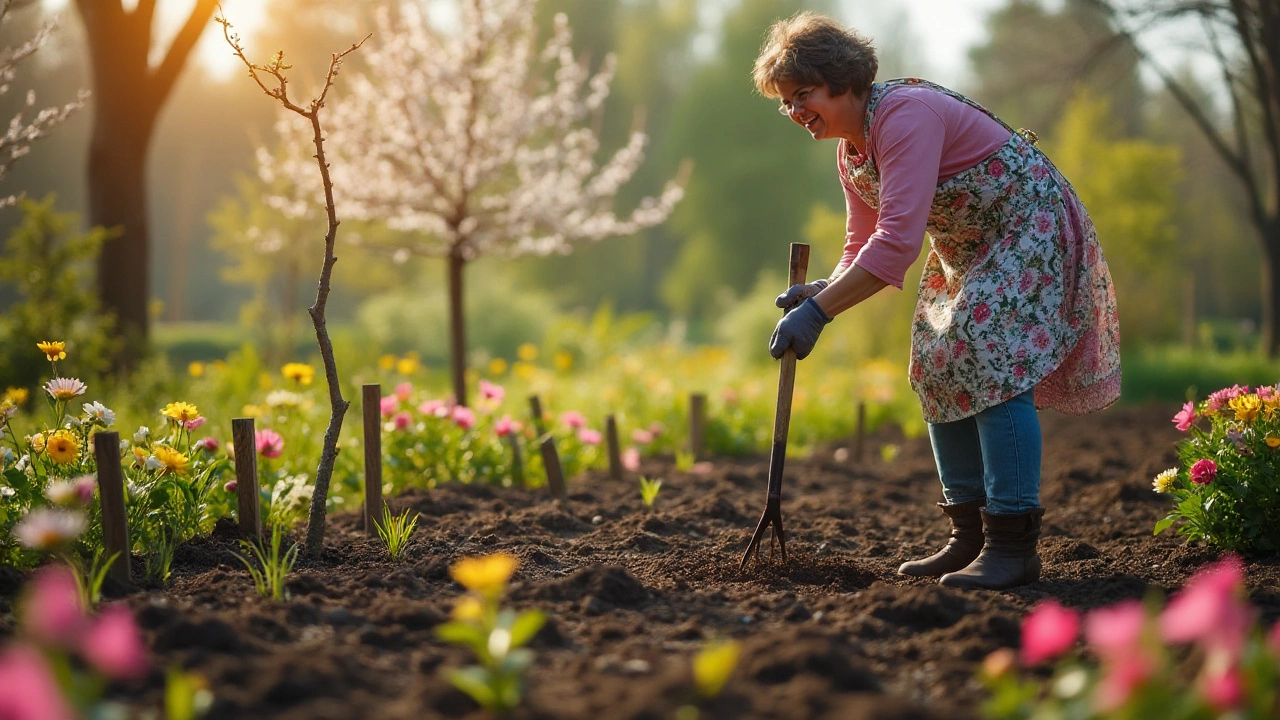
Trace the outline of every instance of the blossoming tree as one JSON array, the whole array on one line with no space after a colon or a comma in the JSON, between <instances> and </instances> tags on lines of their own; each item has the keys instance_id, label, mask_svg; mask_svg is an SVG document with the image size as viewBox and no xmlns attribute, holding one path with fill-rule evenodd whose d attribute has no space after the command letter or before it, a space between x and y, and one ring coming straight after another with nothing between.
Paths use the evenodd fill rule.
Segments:
<instances>
[{"instance_id":1,"label":"blossoming tree","mask_svg":"<svg viewBox=\"0 0 1280 720\"><path fill-rule=\"evenodd\" d=\"M42 109L31 118L27 117L26 109L35 106L35 92L28 92L24 109L11 118L4 133L0 135L0 181L4 178L10 166L29 152L31 144L45 135L49 130L65 121L70 114L83 106L87 93L82 90L76 102ZM56 27L51 23L41 27L35 35L16 47L7 47L0 51L0 95L6 94L12 81L16 78L19 65L38 50ZM0 26L7 20L15 0L0 0ZM17 201L16 195L0 196L0 208L10 205Z\"/></svg>"},{"instance_id":2,"label":"blossoming tree","mask_svg":"<svg viewBox=\"0 0 1280 720\"><path fill-rule=\"evenodd\" d=\"M664 221L683 195L682 182L673 179L659 196L644 199L629 215L620 218L612 208L614 196L639 167L647 135L637 130L608 161L597 165L599 138L588 122L601 111L613 76L614 58L609 56L595 75L571 52L569 22L560 14L544 48L536 49L535 4L524 0L462 0L459 27L450 33L432 26L421 3L393 3L379 10L367 71L354 79L352 89L333 109L330 141L341 160L333 162L340 207L351 217L379 221L415 239L395 251L446 258L450 310L451 360L456 402L466 404L463 272L466 263L487 252L512 256L571 252L574 244L629 234ZM269 183L285 174L301 183L310 175L298 171L308 155L303 134L294 126L281 126L284 151L259 153L260 173ZM318 186L296 185L297 195L276 202L285 212L302 213L319 198Z\"/></svg>"}]
</instances>

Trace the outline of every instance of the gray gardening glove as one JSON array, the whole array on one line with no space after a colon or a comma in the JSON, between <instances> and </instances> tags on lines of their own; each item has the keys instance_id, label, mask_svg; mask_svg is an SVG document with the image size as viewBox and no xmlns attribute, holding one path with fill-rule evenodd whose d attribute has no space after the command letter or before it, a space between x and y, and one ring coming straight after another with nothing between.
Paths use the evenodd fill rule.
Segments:
<instances>
[{"instance_id":1,"label":"gray gardening glove","mask_svg":"<svg viewBox=\"0 0 1280 720\"><path fill-rule=\"evenodd\" d=\"M770 340L769 350L773 359L780 359L787 348L794 349L797 360L803 359L811 353L824 326L832 321L813 298L808 298L793 310L788 312L777 324Z\"/></svg>"},{"instance_id":2,"label":"gray gardening glove","mask_svg":"<svg viewBox=\"0 0 1280 720\"><path fill-rule=\"evenodd\" d=\"M775 301L776 306L783 309L794 308L808 298L815 296L830 284L824 279L819 279L811 283L797 284L792 286L786 291L778 296Z\"/></svg>"}]
</instances>

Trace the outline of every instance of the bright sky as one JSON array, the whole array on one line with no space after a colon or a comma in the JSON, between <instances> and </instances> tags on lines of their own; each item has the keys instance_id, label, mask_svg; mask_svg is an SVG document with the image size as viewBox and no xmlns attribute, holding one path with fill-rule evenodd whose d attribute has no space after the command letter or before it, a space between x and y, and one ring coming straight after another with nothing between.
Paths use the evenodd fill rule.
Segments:
<instances>
[{"instance_id":1,"label":"bright sky","mask_svg":"<svg viewBox=\"0 0 1280 720\"><path fill-rule=\"evenodd\" d=\"M912 52L927 65L919 72L944 85L963 87L969 79L967 50L986 39L985 22L988 14L1005 4L1008 0L897 0L893 3L882 3L875 0L841 0L841 18L874 37L895 35L890 31L902 13L908 20ZM197 61L217 77L226 78L238 72L238 60L232 56L221 37L221 27L211 23L195 52ZM223 11L243 37L249 37L265 20L265 5L272 0L221 0ZM158 4L158 19L165 34L163 48L197 0L161 0ZM42 0L48 9L66 9L71 0ZM1047 5L1055 8L1062 0L1045 0ZM127 8L135 6L137 0L123 0ZM616 2L620 0L599 0L603 2ZM1166 52L1165 57L1176 63Z\"/></svg>"}]
</instances>

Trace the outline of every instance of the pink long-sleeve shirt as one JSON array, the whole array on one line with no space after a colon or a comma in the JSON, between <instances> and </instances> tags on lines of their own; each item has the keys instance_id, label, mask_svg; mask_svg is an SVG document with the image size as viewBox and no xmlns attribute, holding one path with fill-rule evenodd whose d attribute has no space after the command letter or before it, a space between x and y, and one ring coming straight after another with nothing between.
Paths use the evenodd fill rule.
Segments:
<instances>
[{"instance_id":1,"label":"pink long-sleeve shirt","mask_svg":"<svg viewBox=\"0 0 1280 720\"><path fill-rule=\"evenodd\" d=\"M1011 132L985 113L957 99L925 87L904 86L889 91L874 110L867 138L867 153L874 162L880 178L879 212L866 204L848 184L844 161L848 141L840 141L838 163L847 206L847 229L843 254L833 278L855 264L901 290L906 272L919 255L926 229L926 224L937 186L979 163L1008 141Z\"/></svg>"}]
</instances>

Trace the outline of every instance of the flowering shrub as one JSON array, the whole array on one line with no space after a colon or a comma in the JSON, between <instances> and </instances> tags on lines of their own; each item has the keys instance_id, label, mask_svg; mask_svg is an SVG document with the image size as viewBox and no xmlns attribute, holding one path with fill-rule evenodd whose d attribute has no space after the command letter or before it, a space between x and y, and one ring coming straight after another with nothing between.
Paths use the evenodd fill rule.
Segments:
<instances>
[{"instance_id":1,"label":"flowering shrub","mask_svg":"<svg viewBox=\"0 0 1280 720\"><path fill-rule=\"evenodd\" d=\"M983 679L992 694L983 706L988 717L1002 719L1040 718L1193 720L1202 718L1269 719L1280 715L1280 622L1265 636L1256 620L1257 612L1243 598L1243 565L1237 557L1230 556L1199 571L1162 611L1156 602L1126 601L1110 607L1096 609L1083 616L1050 600L1041 603L1024 619L1020 662L1027 668L1057 660L1049 685L1020 678L1015 670L1020 658L1007 648L995 652L984 662ZM1093 661L1069 654L1082 632Z\"/></svg>"},{"instance_id":2,"label":"flowering shrub","mask_svg":"<svg viewBox=\"0 0 1280 720\"><path fill-rule=\"evenodd\" d=\"M1171 496L1175 504L1171 513L1154 527L1157 534L1181 521L1175 530L1185 537L1235 551L1273 553L1280 550L1280 466L1280 391L1275 387L1262 386L1252 390L1238 385L1215 392L1200 403L1188 402L1173 419L1178 429L1190 435L1177 445L1181 465L1158 474L1153 483L1155 491Z\"/></svg>"}]
</instances>

